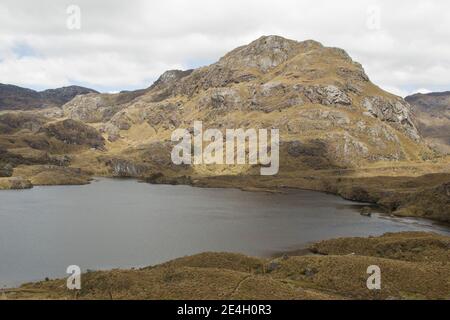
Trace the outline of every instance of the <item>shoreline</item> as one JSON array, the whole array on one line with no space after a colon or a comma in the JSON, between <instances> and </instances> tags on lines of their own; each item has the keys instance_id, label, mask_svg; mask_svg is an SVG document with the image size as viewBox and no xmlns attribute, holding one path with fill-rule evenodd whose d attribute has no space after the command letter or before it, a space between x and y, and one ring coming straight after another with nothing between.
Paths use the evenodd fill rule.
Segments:
<instances>
[{"instance_id":1,"label":"shoreline","mask_svg":"<svg viewBox=\"0 0 450 320\"><path fill-rule=\"evenodd\" d=\"M383 214L384 213L375 213L374 218L379 219L387 219L393 221L394 223L411 224L416 224L420 227L421 226L425 227L424 230L428 229L431 232L435 232L439 234L450 234L450 230L449 226L438 224L434 221L426 219L398 217L398 218ZM274 257L281 257L284 255L308 256L312 253L308 248L314 242L307 242L298 244L279 250L270 250L256 256L262 259L266 259ZM108 180L119 183L122 180L126 180L132 183L140 183L139 179L131 178L126 178L102 177L98 176L91 179L91 183L99 182L102 180ZM278 194L283 195L290 191L294 194L297 192L305 191L309 192L333 195L334 197L339 197L330 193L326 193L314 190L305 190L297 188L284 188L284 192ZM355 217L357 220L358 208L366 205L359 203L357 204L352 204L344 205L354 211ZM324 236L313 241L322 241L334 236L327 235L329 236L324 235ZM194 185L178 185L181 187L198 188ZM238 187L233 189L245 192L255 192L239 189ZM345 237L352 236L351 234L343 234L339 237ZM225 188L208 187L209 189L213 188L219 190ZM114 267L108 268L104 270L110 270ZM207 187L199 187L201 190ZM57 186L47 186L50 187L59 187ZM229 187L225 189L232 189ZM397 218L400 221L396 221ZM367 219L372 219L368 217Z\"/></svg>"},{"instance_id":2,"label":"shoreline","mask_svg":"<svg viewBox=\"0 0 450 320\"><path fill-rule=\"evenodd\" d=\"M235 181L232 181L229 185L222 180L227 179L231 176L199 177L197 180L190 177L177 177L164 181L152 181L145 177L126 177L110 175L89 175L83 183L63 183L30 185L30 187L13 189L0 189L0 191L15 190L17 191L31 189L34 187L47 186L81 186L90 184L97 179L132 180L138 183L147 183L153 185L178 186L189 186L193 188L208 189L233 189L245 192L253 192L275 194L285 194L288 190L308 191L321 193L340 197L341 199L362 204L360 205L379 212L372 213L381 213L387 217L400 218L405 218L422 219L450 229L450 220L444 221L430 217L423 217L419 215L404 213L400 214L392 210L376 201L362 197L362 198L343 195L342 193L324 188L310 188L302 186L295 186L295 179L292 179L294 184L282 186L242 186L237 183L242 177L235 177ZM249 176L250 179L255 177Z\"/></svg>"},{"instance_id":3,"label":"shoreline","mask_svg":"<svg viewBox=\"0 0 450 320\"><path fill-rule=\"evenodd\" d=\"M25 283L17 287L0 289L0 299L89 299L134 299L163 300L175 298L216 299L241 300L244 296L236 295L237 284L248 278L249 287L240 287L247 299L257 300L262 298L261 294L266 294L259 289L259 285L277 284L270 292L266 299L358 299L386 299L394 297L401 299L449 299L445 283L435 276L450 274L449 255L450 237L421 232L389 233L375 237L343 237L313 242L303 249L284 254L263 258L231 253L209 252L181 257L147 267L89 271L82 274L82 290L76 292L68 291L65 286L66 278L52 279ZM387 279L382 291L374 293L364 287L365 283L361 278L369 264L377 265L397 276ZM427 277L426 281L416 282L412 285L408 279L419 277ZM192 292L189 284L185 290L186 281L203 289ZM236 282L226 294L229 281ZM405 242L413 241L415 245L405 247ZM328 281L331 274L340 281ZM288 287L278 287L283 284L290 283ZM185 284L181 287L177 286L179 281ZM295 286L293 291L286 288ZM402 274L409 274L406 278Z\"/></svg>"}]
</instances>

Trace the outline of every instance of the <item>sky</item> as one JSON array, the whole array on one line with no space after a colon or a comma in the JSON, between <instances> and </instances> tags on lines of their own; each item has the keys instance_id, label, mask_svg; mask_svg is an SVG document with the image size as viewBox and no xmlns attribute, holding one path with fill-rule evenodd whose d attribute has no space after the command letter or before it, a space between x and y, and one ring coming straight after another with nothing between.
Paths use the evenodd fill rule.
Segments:
<instances>
[{"instance_id":1,"label":"sky","mask_svg":"<svg viewBox=\"0 0 450 320\"><path fill-rule=\"evenodd\" d=\"M354 59L362 64L373 82L388 91L403 96L418 92L443 91L450 90L450 1L446 0L259 0L133 0L126 1L52 0L29 1L20 0L2 0L0 4L0 83L7 83L40 90L70 85L83 85L106 93L148 87L165 71L171 69L188 69L210 64L236 47L250 42L264 35L278 35L299 41L313 39L325 45L345 49Z\"/></svg>"}]
</instances>

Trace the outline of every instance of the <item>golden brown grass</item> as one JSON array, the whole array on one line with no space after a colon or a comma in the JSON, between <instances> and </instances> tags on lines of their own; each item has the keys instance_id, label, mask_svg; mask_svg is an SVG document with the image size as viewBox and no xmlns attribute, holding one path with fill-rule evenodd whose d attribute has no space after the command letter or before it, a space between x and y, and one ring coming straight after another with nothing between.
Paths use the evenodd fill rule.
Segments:
<instances>
[{"instance_id":1,"label":"golden brown grass","mask_svg":"<svg viewBox=\"0 0 450 320\"><path fill-rule=\"evenodd\" d=\"M82 275L82 290L76 292L66 290L65 280L52 280L27 284L17 289L3 289L3 297L9 299L270 299L411 299L450 299L450 263L448 254L450 238L433 234L417 233L402 233L373 238L356 238L329 240L312 245L311 251L322 255L285 256L271 260L226 253L207 253L181 258L156 266L132 270L118 270L89 272ZM367 268L371 265L377 265L381 268L382 288L378 291L367 290L366 282L368 277Z\"/></svg>"}]
</instances>

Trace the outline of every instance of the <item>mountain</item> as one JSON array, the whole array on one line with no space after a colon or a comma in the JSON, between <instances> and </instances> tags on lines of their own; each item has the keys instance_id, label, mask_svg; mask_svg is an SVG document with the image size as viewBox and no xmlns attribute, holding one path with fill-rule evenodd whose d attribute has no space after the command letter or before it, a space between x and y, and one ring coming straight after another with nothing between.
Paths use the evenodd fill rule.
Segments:
<instances>
[{"instance_id":1,"label":"mountain","mask_svg":"<svg viewBox=\"0 0 450 320\"><path fill-rule=\"evenodd\" d=\"M40 92L12 85L0 84L0 110L26 110L50 107L59 107L71 100L76 96L79 95L91 93L98 93L97 91L79 86L71 86L55 89L51 89Z\"/></svg>"},{"instance_id":2,"label":"mountain","mask_svg":"<svg viewBox=\"0 0 450 320\"><path fill-rule=\"evenodd\" d=\"M429 148L416 127L417 120L409 103L403 99L381 89L370 81L362 66L341 49L328 47L311 40L300 42L277 36L264 36L246 45L236 48L211 65L192 70L172 70L165 72L149 89L111 94L91 93L77 96L62 106L59 113L48 112L44 109L37 112L20 112L0 114L0 174L23 178L33 185L88 182L88 176L100 175L138 178L153 183L189 184L207 187L237 187L251 190L258 189L271 190L287 187L317 190L339 194L348 199L380 204L388 210L404 215L423 216L450 222L448 195L450 183L449 161ZM184 128L191 132L195 121L202 121L204 129L213 128L223 132L227 129L280 129L280 165L278 175L271 177L260 177L261 165L175 165L170 158L173 147L171 136L175 129Z\"/></svg>"},{"instance_id":3,"label":"mountain","mask_svg":"<svg viewBox=\"0 0 450 320\"><path fill-rule=\"evenodd\" d=\"M433 148L443 153L450 154L450 92L442 92L440 93L418 94L406 97L405 100L413 106L413 111L415 115L417 126L421 134Z\"/></svg>"},{"instance_id":4,"label":"mountain","mask_svg":"<svg viewBox=\"0 0 450 320\"><path fill-rule=\"evenodd\" d=\"M361 65L355 62L341 49L326 47L315 41L299 42L276 36L266 36L230 52L212 65L189 71L169 71L163 74L153 86L132 100L123 98L126 93L111 95L92 94L78 97L63 106L65 116L73 119L96 124L109 140L116 151L115 156L135 162L156 162L145 153L139 154L141 149L157 144L163 148L171 148L167 142L175 128L191 128L195 120L203 121L204 126L210 128L280 128L284 168L288 170L357 167L362 164L383 161L418 160L428 152L414 124L409 104L402 99L382 90L370 82ZM242 167L227 172L248 172L256 168ZM202 166L189 168L187 174L204 171ZM133 149L120 148L125 145L133 145ZM170 163L168 158L155 161Z\"/></svg>"}]
</instances>

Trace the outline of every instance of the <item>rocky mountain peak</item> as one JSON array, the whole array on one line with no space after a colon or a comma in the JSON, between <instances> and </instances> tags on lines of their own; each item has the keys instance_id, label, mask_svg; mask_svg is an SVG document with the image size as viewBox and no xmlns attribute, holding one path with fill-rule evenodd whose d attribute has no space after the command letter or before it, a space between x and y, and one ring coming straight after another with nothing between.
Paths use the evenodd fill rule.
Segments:
<instances>
[{"instance_id":1,"label":"rocky mountain peak","mask_svg":"<svg viewBox=\"0 0 450 320\"><path fill-rule=\"evenodd\" d=\"M300 48L322 47L320 43L313 41L308 41L301 43L278 36L272 35L270 36L263 36L247 45L239 47L225 55L224 57L220 59L219 64L237 67L256 68L263 72L266 72L291 58L297 54Z\"/></svg>"},{"instance_id":2,"label":"rocky mountain peak","mask_svg":"<svg viewBox=\"0 0 450 320\"><path fill-rule=\"evenodd\" d=\"M190 74L194 70L184 70L186 71L178 70L168 70L163 73L155 82L152 86L153 87L170 84L177 80L178 80Z\"/></svg>"}]
</instances>

